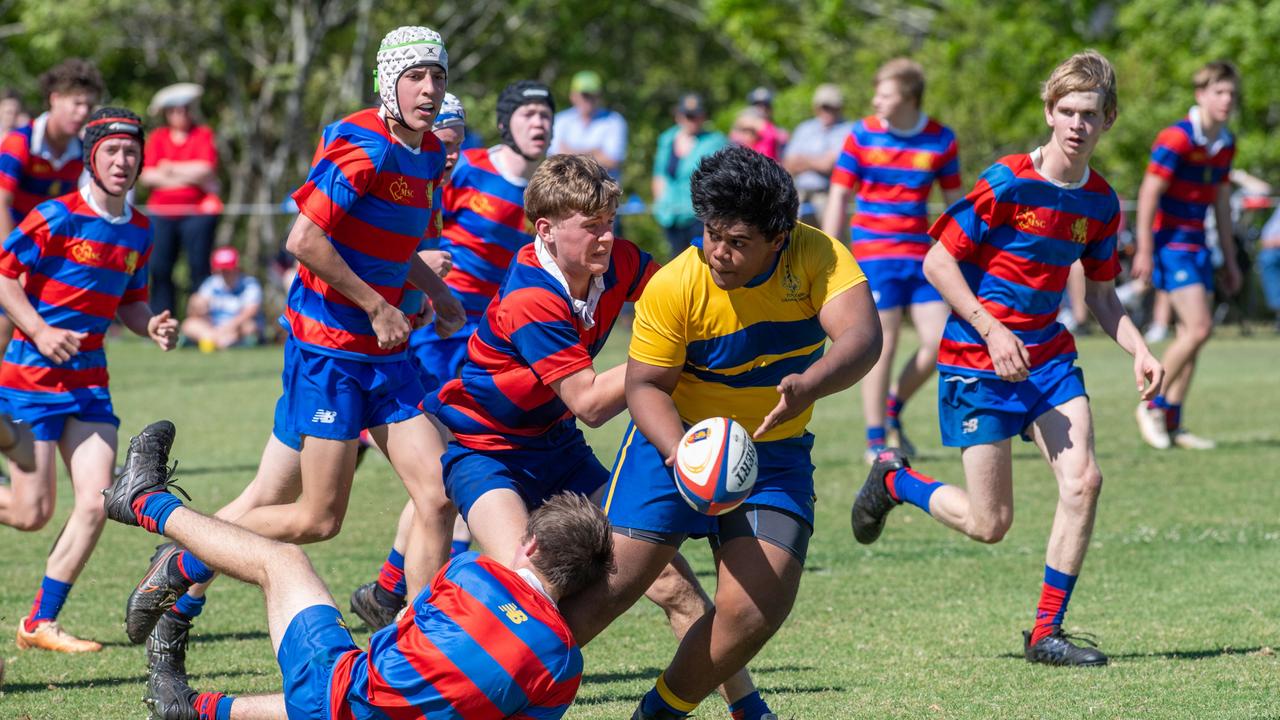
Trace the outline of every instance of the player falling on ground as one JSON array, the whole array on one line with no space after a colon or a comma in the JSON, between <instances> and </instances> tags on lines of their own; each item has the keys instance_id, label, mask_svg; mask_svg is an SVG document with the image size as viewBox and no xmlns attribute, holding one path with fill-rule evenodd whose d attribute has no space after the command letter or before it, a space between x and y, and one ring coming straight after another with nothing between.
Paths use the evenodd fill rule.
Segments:
<instances>
[{"instance_id":1,"label":"player falling on ground","mask_svg":"<svg viewBox=\"0 0 1280 720\"><path fill-rule=\"evenodd\" d=\"M444 567L397 624L374 635L367 650L359 650L326 588L299 547L265 538L241 527L189 510L170 492L172 471L165 467L175 430L166 420L148 426L131 441L123 472L104 493L106 513L113 520L164 535L206 559L211 567L263 589L270 637L284 680L283 694L234 698L217 692L196 693L176 673L152 672L145 699L154 717L169 720L284 719L297 720L494 717L559 718L572 703L582 677L583 658L556 603L606 574L612 563L611 538L603 514L584 497L566 494L551 499L529 517L509 567L474 553L464 553Z\"/></svg>"},{"instance_id":2,"label":"player falling on ground","mask_svg":"<svg viewBox=\"0 0 1280 720\"><path fill-rule=\"evenodd\" d=\"M529 181L544 158L552 136L554 101L548 86L530 79L512 82L500 93L497 108L497 123L503 142L490 148L476 148L462 152L443 197L443 231L440 251L449 254L449 267L444 281L466 309L467 323L457 332L443 339L426 327L415 332L409 341L413 355L422 373L427 397L432 398L446 382L458 376L467 355L467 343L481 323L483 315L519 250L533 241L532 229L524 213L524 194ZM375 581L362 585L351 594L351 609L375 630L388 623L405 603L404 555L407 541L405 527L412 515L406 506L395 539ZM460 523L450 552L465 551L471 538Z\"/></svg>"},{"instance_id":3,"label":"player falling on ground","mask_svg":"<svg viewBox=\"0 0 1280 720\"><path fill-rule=\"evenodd\" d=\"M17 328L0 367L0 397L14 417L30 427L34 435L34 468L11 464L12 485L0 487L0 522L23 531L38 531L51 519L55 506L58 455L63 458L74 492L74 506L46 561L45 574L30 611L17 626L17 647L73 652L99 651L100 643L76 638L60 628L56 618L94 548L106 521L97 496L110 482L116 454L116 418L109 390L104 338L112 319L118 317L127 328L169 350L177 344L177 323L167 311L153 317L148 303L147 264L153 244L149 220L125 199L140 170L143 145L142 121L128 109L107 107L90 114L83 143L83 163L90 168L91 182L82 188L37 205L5 240L0 255L0 303Z\"/></svg>"},{"instance_id":4,"label":"player falling on ground","mask_svg":"<svg viewBox=\"0 0 1280 720\"><path fill-rule=\"evenodd\" d=\"M798 197L790 176L773 161L749 149L732 145L704 159L692 178L692 203L706 230L699 247L691 247L656 274L638 303L625 379L626 400L633 422L626 432L603 503L613 528L618 573L565 606L577 640L587 643L642 595L689 535L708 535L718 566L714 610L701 617L685 634L674 658L635 712L636 719L684 718L718 686L744 667L786 620L797 592L812 528L814 504L811 450L814 436L805 431L815 400L851 386L871 368L880 352L880 330L869 288L847 248L815 228L797 224ZM755 433L760 476L743 506L718 518L696 513L679 495L669 466L686 427L708 417L730 415ZM757 693L730 709L751 720L772 714Z\"/></svg>"},{"instance_id":5,"label":"player falling on ground","mask_svg":"<svg viewBox=\"0 0 1280 720\"><path fill-rule=\"evenodd\" d=\"M301 210L287 242L303 266L291 289L283 320L290 334L285 347L284 393L276 408L281 434L300 437L300 490L279 486L263 488L264 498L233 521L242 526L293 543L317 542L337 534L345 514L354 472L357 436L366 426L406 486L417 510L409 562L410 586L419 587L446 561L454 511L443 491L438 460L444 445L430 420L417 409L423 395L417 372L406 354L410 323L399 306L408 282L428 293L437 314L437 330L444 333L462 324L462 308L418 255L430 242L432 199L446 164L442 146L429 131L444 94L448 59L439 35L426 27L402 27L386 35L378 52L378 75L382 105L354 114L327 127L306 183L293 195ZM164 545L129 600L125 627L132 642L141 642L164 617L168 635L151 643L150 666L180 664L185 656L168 643L185 648L185 631L204 599L184 594L193 584L210 580L213 572L192 552ZM274 477L289 477L289 468L281 466Z\"/></svg>"},{"instance_id":6,"label":"player falling on ground","mask_svg":"<svg viewBox=\"0 0 1280 720\"><path fill-rule=\"evenodd\" d=\"M1011 438L1034 440L1058 480L1059 498L1047 551L1042 590L1032 630L1024 635L1026 660L1057 665L1102 665L1108 658L1095 648L1078 646L1060 628L1091 536L1102 479L1094 453L1092 418L1072 336L1056 319L1070 265L1080 259L1088 276L1087 301L1101 328L1134 357L1133 372L1143 398L1153 397L1164 375L1115 295L1114 279L1120 270L1115 248L1120 203L1108 183L1088 166L1100 136L1113 124L1117 109L1114 72L1109 62L1095 51L1072 56L1054 70L1042 89L1045 118L1053 133L1047 143L1028 154L1006 156L985 171L972 191L937 220L930 232L938 241L925 259L925 271L952 309L939 355L939 408L943 445L960 448L966 489L944 484L911 468L897 450L881 452L851 510L854 535L863 544L877 540L888 512L902 502L921 508L941 523L984 543L1000 542L1013 519Z\"/></svg>"},{"instance_id":7,"label":"player falling on ground","mask_svg":"<svg viewBox=\"0 0 1280 720\"><path fill-rule=\"evenodd\" d=\"M40 89L49 109L28 125L17 129L0 138L0 238L6 238L34 207L44 201L64 194L76 188L85 168L80 135L86 119L104 92L103 80L95 65L78 58L69 58L40 76ZM0 357L13 334L13 324L9 318L0 313Z\"/></svg>"},{"instance_id":8,"label":"player falling on ground","mask_svg":"<svg viewBox=\"0 0 1280 720\"><path fill-rule=\"evenodd\" d=\"M939 342L948 313L947 305L924 277L923 260L929 248L927 201L936 181L948 206L961 198L959 164L953 131L924 114L921 107L925 83L923 69L916 62L901 57L884 64L875 75L874 115L859 121L851 131L833 170L831 192L823 223L824 232L838 238L845 221L847 198L856 189L857 207L850 224L851 250L868 279L883 328L884 340L880 360L861 384L869 463L887 446L899 447L908 457L916 452L902 431L900 418L904 405L934 373ZM893 360L906 309L909 313L921 345L891 382Z\"/></svg>"},{"instance_id":9,"label":"player falling on ground","mask_svg":"<svg viewBox=\"0 0 1280 720\"><path fill-rule=\"evenodd\" d=\"M1173 445L1189 449L1213 449L1213 441L1191 434L1181 426L1181 415L1200 351L1208 341L1213 328L1214 267L1205 240L1205 219L1208 211L1214 211L1223 259L1224 289L1229 295L1238 291L1242 282L1233 234L1230 203L1230 172L1235 150L1234 138L1225 127L1239 95L1240 77L1230 62L1214 61L1201 68L1194 77L1195 101L1186 118L1158 133L1139 193L1136 227L1137 252L1130 271L1135 279L1151 282L1157 290L1166 292L1177 318L1177 333L1161 360L1169 376L1163 393L1138 405L1136 415L1141 435L1150 446L1163 450Z\"/></svg>"}]
</instances>

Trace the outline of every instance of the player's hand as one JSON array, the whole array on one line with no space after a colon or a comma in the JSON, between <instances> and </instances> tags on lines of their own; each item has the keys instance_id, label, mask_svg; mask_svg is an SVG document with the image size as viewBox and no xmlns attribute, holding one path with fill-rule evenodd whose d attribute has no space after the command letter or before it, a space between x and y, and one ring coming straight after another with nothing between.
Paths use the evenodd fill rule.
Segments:
<instances>
[{"instance_id":1,"label":"player's hand","mask_svg":"<svg viewBox=\"0 0 1280 720\"><path fill-rule=\"evenodd\" d=\"M406 316L397 308L384 301L369 314L370 320L380 348L387 349L396 347L406 342L412 329Z\"/></svg>"},{"instance_id":2,"label":"player's hand","mask_svg":"<svg viewBox=\"0 0 1280 720\"><path fill-rule=\"evenodd\" d=\"M450 292L438 298L432 298L432 303L435 313L435 333L442 339L450 336L459 330L466 322L466 313L459 300Z\"/></svg>"},{"instance_id":3,"label":"player's hand","mask_svg":"<svg viewBox=\"0 0 1280 720\"><path fill-rule=\"evenodd\" d=\"M170 311L166 309L160 313L152 316L148 322L147 329L149 337L164 351L172 350L177 346L179 322L171 316Z\"/></svg>"},{"instance_id":4,"label":"player's hand","mask_svg":"<svg viewBox=\"0 0 1280 720\"><path fill-rule=\"evenodd\" d=\"M1148 401L1154 398L1161 390L1165 374L1164 368L1144 345L1134 356L1134 371L1136 383L1142 400Z\"/></svg>"},{"instance_id":5,"label":"player's hand","mask_svg":"<svg viewBox=\"0 0 1280 720\"><path fill-rule=\"evenodd\" d=\"M1227 260L1224 265L1224 277L1223 290L1228 295L1235 295L1241 288L1243 284L1243 278L1238 263L1233 260Z\"/></svg>"},{"instance_id":6,"label":"player's hand","mask_svg":"<svg viewBox=\"0 0 1280 720\"><path fill-rule=\"evenodd\" d=\"M678 441L671 449L664 459L664 464L668 467L674 467L677 453L680 444Z\"/></svg>"},{"instance_id":7,"label":"player's hand","mask_svg":"<svg viewBox=\"0 0 1280 720\"><path fill-rule=\"evenodd\" d=\"M753 439L758 440L771 430L784 422L797 416L810 407L816 399L812 397L812 391L802 374L793 374L783 377L776 389L780 396L779 402L763 420L759 427L752 434Z\"/></svg>"},{"instance_id":8,"label":"player's hand","mask_svg":"<svg viewBox=\"0 0 1280 720\"><path fill-rule=\"evenodd\" d=\"M1150 253L1136 252L1131 262L1130 273L1130 277L1135 280L1147 283L1151 281L1153 266L1153 258Z\"/></svg>"},{"instance_id":9,"label":"player's hand","mask_svg":"<svg viewBox=\"0 0 1280 720\"><path fill-rule=\"evenodd\" d=\"M447 251L437 250L423 252L422 256L424 261L431 270L439 277L444 278L451 270L453 266L451 253Z\"/></svg>"},{"instance_id":10,"label":"player's hand","mask_svg":"<svg viewBox=\"0 0 1280 720\"><path fill-rule=\"evenodd\" d=\"M1003 381L1018 382L1028 379L1030 372L1030 356L1023 342L1012 333L1008 328L998 321L994 321L986 337L988 351L992 359L995 372Z\"/></svg>"},{"instance_id":11,"label":"player's hand","mask_svg":"<svg viewBox=\"0 0 1280 720\"><path fill-rule=\"evenodd\" d=\"M60 365L79 353L81 340L86 337L85 333L46 325L38 331L32 337L39 352L56 365Z\"/></svg>"}]
</instances>

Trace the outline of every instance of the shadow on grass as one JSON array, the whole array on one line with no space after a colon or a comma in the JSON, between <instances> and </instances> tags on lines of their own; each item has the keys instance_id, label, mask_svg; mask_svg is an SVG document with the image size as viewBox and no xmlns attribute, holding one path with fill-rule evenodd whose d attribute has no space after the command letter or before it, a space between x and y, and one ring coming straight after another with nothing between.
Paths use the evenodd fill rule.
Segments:
<instances>
[{"instance_id":1,"label":"shadow on grass","mask_svg":"<svg viewBox=\"0 0 1280 720\"><path fill-rule=\"evenodd\" d=\"M130 685L145 686L147 682L147 675L145 671L132 675L112 677L89 677L50 682L6 683L3 688L4 694L17 694L35 692L43 692L53 689L58 690L100 688ZM260 673L248 670L228 670L219 672L218 676L229 677L256 675Z\"/></svg>"},{"instance_id":2,"label":"shadow on grass","mask_svg":"<svg viewBox=\"0 0 1280 720\"><path fill-rule=\"evenodd\" d=\"M587 673L584 677L584 684L601 684L641 679L646 680L653 680L664 669L659 667L648 667L634 670L605 673ZM771 665L752 665L748 668L754 677L767 677L772 674L806 672L817 668L813 665L783 664Z\"/></svg>"},{"instance_id":3,"label":"shadow on grass","mask_svg":"<svg viewBox=\"0 0 1280 720\"><path fill-rule=\"evenodd\" d=\"M193 641L199 643L209 643L227 641L250 641L269 640L270 636L268 632L260 630L255 631L221 632L215 632L209 633L199 632L192 635Z\"/></svg>"},{"instance_id":4,"label":"shadow on grass","mask_svg":"<svg viewBox=\"0 0 1280 720\"><path fill-rule=\"evenodd\" d=\"M807 686L795 685L775 686L763 685L757 687L763 695L793 695L818 694L844 691L847 687L839 685L811 685ZM642 694L628 693L607 693L596 696L590 696L584 697L580 695L574 700L574 704L580 706L593 706L619 702L626 703L635 703L639 701ZM708 706L719 699L718 695L714 694L705 700L703 704ZM659 669L653 669L653 674L645 677L655 677ZM586 680L590 680L595 676L588 676Z\"/></svg>"}]
</instances>

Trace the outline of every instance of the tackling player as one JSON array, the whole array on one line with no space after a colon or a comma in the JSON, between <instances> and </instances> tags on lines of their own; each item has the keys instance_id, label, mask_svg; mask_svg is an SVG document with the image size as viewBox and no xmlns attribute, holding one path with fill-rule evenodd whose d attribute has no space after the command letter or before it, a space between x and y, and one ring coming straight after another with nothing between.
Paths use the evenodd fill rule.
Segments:
<instances>
[{"instance_id":1,"label":"tackling player","mask_svg":"<svg viewBox=\"0 0 1280 720\"><path fill-rule=\"evenodd\" d=\"M18 328L0 366L0 395L11 414L34 433L34 464L12 463L12 486L0 486L0 522L23 531L38 531L52 518L56 495L57 457L62 454L75 493L73 510L47 558L44 577L28 615L18 622L17 647L73 652L99 651L100 643L75 637L62 629L56 619L75 581L89 559L106 521L97 496L110 483L116 452L116 418L109 392L104 337L113 318L118 317L126 327L169 351L176 345L178 324L167 311L153 317L148 303L147 268L152 242L149 220L125 199L140 170L143 146L142 120L124 108L106 107L89 115L82 152L92 180L85 187L37 205L5 240L0 255L0 304Z\"/></svg>"},{"instance_id":2,"label":"tackling player","mask_svg":"<svg viewBox=\"0 0 1280 720\"><path fill-rule=\"evenodd\" d=\"M152 423L131 441L123 472L104 493L106 514L114 520L162 534L192 550L220 571L263 589L270 635L284 680L283 694L234 698L217 692L195 693L177 674L153 671L145 700L154 716L169 720L221 720L232 717L313 720L413 717L561 717L574 699L582 677L582 655L556 603L606 574L612 565L612 547L607 522L598 509L582 497L567 494L556 497L531 514L508 567L474 553L463 554L444 567L397 624L374 635L367 650L357 648L324 584L300 547L264 538L241 527L189 510L170 492L172 471L165 467L175 431L171 422Z\"/></svg>"},{"instance_id":3,"label":"tackling player","mask_svg":"<svg viewBox=\"0 0 1280 720\"><path fill-rule=\"evenodd\" d=\"M625 381L626 401L634 422L626 432L603 503L613 528L618 572L565 606L577 640L587 643L642 595L690 534L710 537L718 568L714 608L688 629L674 658L635 712L636 720L686 717L709 693L748 663L786 619L796 595L812 528L814 504L811 452L814 436L805 431L815 400L851 386L874 365L880 350L880 329L866 281L846 247L817 229L797 223L798 197L790 176L773 161L749 149L731 145L704 159L692 178L692 203L706 230L700 247L691 247L656 274L638 303ZM669 467L687 425L726 414L753 429L759 455L759 478L750 497L737 510L717 518L695 512L680 498ZM771 712L756 693L743 704L731 707L736 717L759 718Z\"/></svg>"},{"instance_id":4,"label":"tackling player","mask_svg":"<svg viewBox=\"0 0 1280 720\"><path fill-rule=\"evenodd\" d=\"M895 449L883 451L877 459L851 510L854 535L861 544L877 540L888 512L902 502L921 508L941 523L984 543L1000 542L1013 521L1012 437L1034 441L1057 478L1059 499L1048 544L1042 591L1032 630L1023 634L1026 660L1055 665L1104 665L1108 658L1094 647L1080 647L1060 628L1092 533L1102 478L1094 453L1092 418L1072 336L1056 319L1071 263L1081 260L1087 279L1086 299L1101 328L1134 357L1133 372L1140 392L1145 399L1157 393L1164 374L1115 295L1114 279L1119 272L1116 248L1120 203L1107 182L1088 165L1099 138L1115 121L1117 109L1115 72L1104 56L1089 50L1060 63L1043 86L1044 116L1052 132L1049 142L1027 154L1006 156L985 171L972 191L936 221L929 233L938 240L925 259L925 272L951 307L939 354L939 408L943 445L960 448L966 489L944 484L913 469Z\"/></svg>"},{"instance_id":5,"label":"tackling player","mask_svg":"<svg viewBox=\"0 0 1280 720\"><path fill-rule=\"evenodd\" d=\"M1173 445L1190 449L1212 449L1216 444L1182 429L1181 414L1201 348L1207 343L1213 328L1214 267L1205 240L1205 217L1210 208L1214 212L1223 257L1225 293L1235 294L1243 281L1237 260L1230 205L1230 173L1235 150L1234 138L1225 127L1239 95L1240 77L1230 62L1214 61L1201 68L1194 77L1195 101L1186 118L1158 133L1139 193L1136 227L1137 250L1130 272L1135 279L1151 282L1157 290L1166 292L1177 318L1178 332L1161 360L1169 376L1164 393L1140 404L1135 412L1142 438L1153 447L1164 450Z\"/></svg>"},{"instance_id":6,"label":"tackling player","mask_svg":"<svg viewBox=\"0 0 1280 720\"><path fill-rule=\"evenodd\" d=\"M867 444L866 459L870 463L886 445L901 448L907 456L916 452L902 431L900 417L904 405L935 371L938 345L949 309L923 274L923 259L929 248L927 200L936 181L948 206L961 198L956 141L952 131L924 114L921 107L925 85L923 70L915 61L900 57L885 63L875 75L874 115L858 122L850 132L832 173L830 195L821 229L832 237L840 237L850 193L857 191L857 207L850 224L851 250L868 279L885 336L880 359L861 384ZM890 376L905 309L919 335L920 346L891 384Z\"/></svg>"}]
</instances>

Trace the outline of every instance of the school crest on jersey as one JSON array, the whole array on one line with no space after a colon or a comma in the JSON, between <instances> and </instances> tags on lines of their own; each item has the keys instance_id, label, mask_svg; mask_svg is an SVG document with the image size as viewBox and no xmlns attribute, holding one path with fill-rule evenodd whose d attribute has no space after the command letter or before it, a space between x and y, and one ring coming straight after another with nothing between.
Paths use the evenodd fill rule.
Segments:
<instances>
[{"instance_id":1,"label":"school crest on jersey","mask_svg":"<svg viewBox=\"0 0 1280 720\"><path fill-rule=\"evenodd\" d=\"M1074 221L1071 226L1072 240L1077 243L1082 244L1086 243L1088 239L1088 222L1086 218L1082 217Z\"/></svg>"},{"instance_id":2,"label":"school crest on jersey","mask_svg":"<svg viewBox=\"0 0 1280 720\"><path fill-rule=\"evenodd\" d=\"M393 200L399 203L403 203L407 200L412 200L413 196L413 189L403 177L400 177L390 183L388 191Z\"/></svg>"},{"instance_id":3,"label":"school crest on jersey","mask_svg":"<svg viewBox=\"0 0 1280 720\"><path fill-rule=\"evenodd\" d=\"M931 153L920 152L913 155L912 162L913 169L921 170L928 170L932 169L934 161Z\"/></svg>"},{"instance_id":4,"label":"school crest on jersey","mask_svg":"<svg viewBox=\"0 0 1280 720\"><path fill-rule=\"evenodd\" d=\"M867 164L877 165L884 164L888 162L890 158L890 154L888 151L878 148L874 148L867 151L866 160Z\"/></svg>"},{"instance_id":5,"label":"school crest on jersey","mask_svg":"<svg viewBox=\"0 0 1280 720\"><path fill-rule=\"evenodd\" d=\"M126 255L125 262L125 269L126 273L132 275L136 271L140 257L139 253L136 251L131 251Z\"/></svg>"},{"instance_id":6,"label":"school crest on jersey","mask_svg":"<svg viewBox=\"0 0 1280 720\"><path fill-rule=\"evenodd\" d=\"M780 281L785 292L784 301L794 301L803 299L804 295L801 291L799 280L793 271L791 262L788 260L783 263Z\"/></svg>"},{"instance_id":7,"label":"school crest on jersey","mask_svg":"<svg viewBox=\"0 0 1280 720\"><path fill-rule=\"evenodd\" d=\"M1014 223L1016 228L1021 231L1028 232L1032 232L1044 230L1047 226L1047 222L1036 215L1035 210L1029 208L1014 214Z\"/></svg>"},{"instance_id":8,"label":"school crest on jersey","mask_svg":"<svg viewBox=\"0 0 1280 720\"><path fill-rule=\"evenodd\" d=\"M95 266L101 264L103 258L90 243L82 241L72 246L69 250L69 254L73 260L79 264Z\"/></svg>"}]
</instances>

